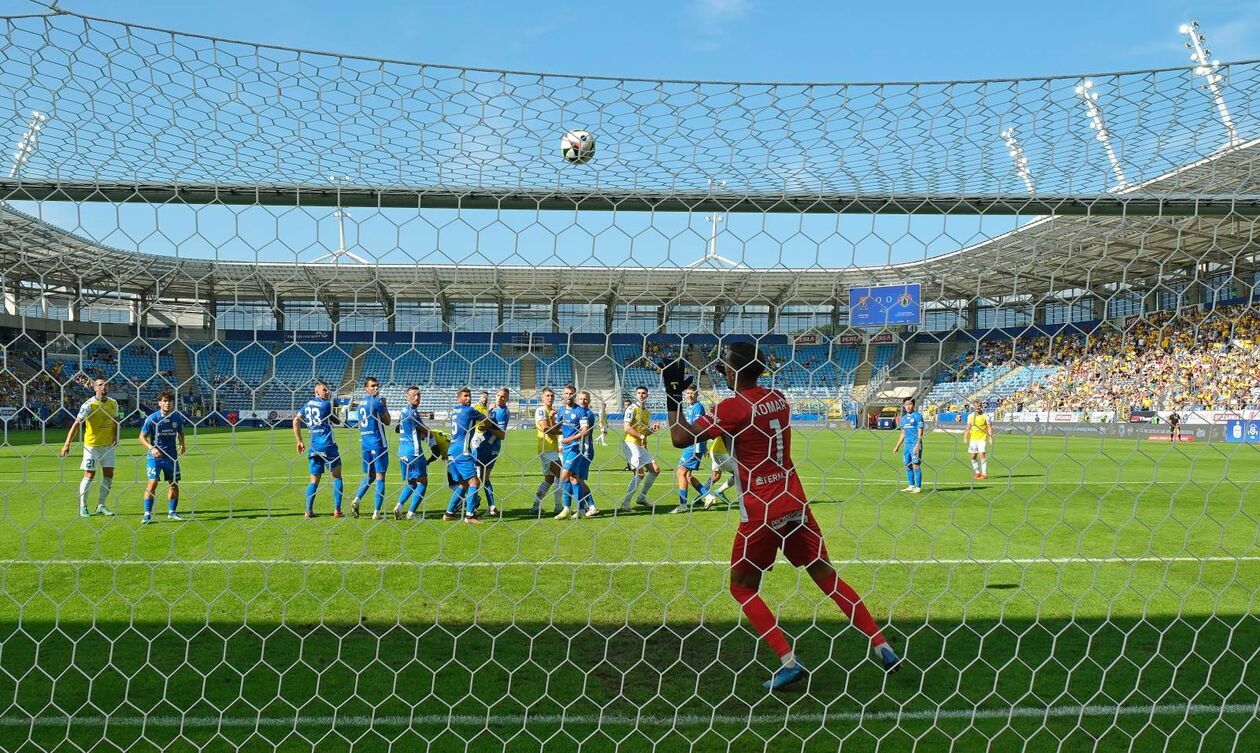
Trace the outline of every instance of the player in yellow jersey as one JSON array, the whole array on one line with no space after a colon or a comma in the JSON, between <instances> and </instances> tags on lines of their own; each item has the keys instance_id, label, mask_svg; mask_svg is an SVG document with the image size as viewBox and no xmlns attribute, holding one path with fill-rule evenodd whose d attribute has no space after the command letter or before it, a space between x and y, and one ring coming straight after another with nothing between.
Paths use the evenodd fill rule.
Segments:
<instances>
[{"instance_id":1,"label":"player in yellow jersey","mask_svg":"<svg viewBox=\"0 0 1260 753\"><path fill-rule=\"evenodd\" d=\"M637 503L649 507L648 496L651 487L660 473L660 468L653 458L647 445L647 438L660 429L660 423L652 424L650 420L650 413L646 405L649 393L645 386L640 386L635 389L636 402L629 407L624 416L625 437L623 447L623 453L633 475L620 509L624 511L631 509L631 501L637 496Z\"/></svg>"},{"instance_id":2,"label":"player in yellow jersey","mask_svg":"<svg viewBox=\"0 0 1260 753\"><path fill-rule=\"evenodd\" d=\"M531 513L537 516L541 514L541 502L551 488L553 495L553 514L559 513L563 507L561 499L561 486L555 483L561 472L561 467L558 438L561 431L557 411L554 407L554 391L548 386L541 392L542 404L535 410L534 421L536 432L536 447L543 477L536 491Z\"/></svg>"},{"instance_id":3,"label":"player in yellow jersey","mask_svg":"<svg viewBox=\"0 0 1260 753\"><path fill-rule=\"evenodd\" d=\"M105 504L110 491L114 474L116 450L119 439L118 402L108 396L108 382L101 377L94 381L94 395L82 404L77 415L68 432L60 452L62 459L67 456L81 426L84 427L83 456L80 468L84 472L79 487L79 514L83 517L89 517L87 498L97 470L102 471L102 476L96 510L97 514L110 516L114 514Z\"/></svg>"},{"instance_id":4,"label":"player in yellow jersey","mask_svg":"<svg viewBox=\"0 0 1260 753\"><path fill-rule=\"evenodd\" d=\"M974 402L974 410L968 415L966 435L969 443L968 449L971 459L974 479L987 479L987 450L993 445L993 436L992 425L980 400Z\"/></svg>"},{"instance_id":5,"label":"player in yellow jersey","mask_svg":"<svg viewBox=\"0 0 1260 753\"><path fill-rule=\"evenodd\" d=\"M708 486L709 490L704 499L704 509L710 509L718 502L719 498L729 506L732 502L725 496L725 491L734 484L736 477L736 472L733 459L726 446L724 438L720 437L710 442L711 472L711 478ZM725 470L729 475L726 480L717 485Z\"/></svg>"}]
</instances>

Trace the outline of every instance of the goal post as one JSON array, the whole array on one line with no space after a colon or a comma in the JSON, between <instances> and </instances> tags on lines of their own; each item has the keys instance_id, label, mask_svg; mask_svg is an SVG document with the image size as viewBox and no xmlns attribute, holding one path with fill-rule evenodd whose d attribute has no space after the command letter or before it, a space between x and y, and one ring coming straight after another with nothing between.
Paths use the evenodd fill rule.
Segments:
<instances>
[{"instance_id":1,"label":"goal post","mask_svg":"<svg viewBox=\"0 0 1260 753\"><path fill-rule=\"evenodd\" d=\"M1256 160L1257 62L1043 79L873 84L659 81L498 71L362 58L233 41L57 12L0 18L0 136L12 158L0 181L0 738L5 749L292 750L312 749L777 750L1244 750L1257 733L1260 418ZM731 575L746 493L778 472L800 484L841 582L779 535L755 587ZM785 397L773 429L732 411L754 391L749 378ZM671 437L674 398L723 445ZM762 686L795 660L813 674L780 695ZM565 158L560 137L579 129L596 140L590 160ZM707 418L663 377L681 362ZM749 469L755 427L772 471ZM467 454L479 487L456 494ZM772 614L791 651L781 651L761 612ZM904 662L892 675L882 645Z\"/></svg>"}]
</instances>

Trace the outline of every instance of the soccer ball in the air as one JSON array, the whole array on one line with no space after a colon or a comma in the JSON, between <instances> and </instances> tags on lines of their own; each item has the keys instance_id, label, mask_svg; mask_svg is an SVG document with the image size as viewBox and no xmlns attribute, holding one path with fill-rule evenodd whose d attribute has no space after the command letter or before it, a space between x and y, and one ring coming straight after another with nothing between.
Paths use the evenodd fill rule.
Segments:
<instances>
[{"instance_id":1,"label":"soccer ball in the air","mask_svg":"<svg viewBox=\"0 0 1260 753\"><path fill-rule=\"evenodd\" d=\"M583 130L574 130L565 133L561 140L561 153L565 160L572 164L584 164L591 160L595 152L595 137L590 132Z\"/></svg>"}]
</instances>

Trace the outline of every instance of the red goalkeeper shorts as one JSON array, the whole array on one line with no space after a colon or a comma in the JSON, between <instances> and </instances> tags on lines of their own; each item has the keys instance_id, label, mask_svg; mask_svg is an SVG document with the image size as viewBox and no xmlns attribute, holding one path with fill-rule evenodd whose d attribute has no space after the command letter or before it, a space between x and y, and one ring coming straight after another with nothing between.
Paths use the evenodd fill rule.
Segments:
<instances>
[{"instance_id":1,"label":"red goalkeeper shorts","mask_svg":"<svg viewBox=\"0 0 1260 753\"><path fill-rule=\"evenodd\" d=\"M764 522L751 522L741 523L734 539L731 558L732 569L751 567L763 571L769 570L775 562L778 550L782 550L787 560L795 567L807 566L816 561L828 559L827 549L820 529L808 506L770 517Z\"/></svg>"}]
</instances>

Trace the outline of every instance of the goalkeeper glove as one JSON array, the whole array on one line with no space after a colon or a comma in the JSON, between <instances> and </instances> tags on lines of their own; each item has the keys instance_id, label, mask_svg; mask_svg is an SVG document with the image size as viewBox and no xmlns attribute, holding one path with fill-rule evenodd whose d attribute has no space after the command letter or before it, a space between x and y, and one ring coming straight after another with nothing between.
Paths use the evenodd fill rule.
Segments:
<instances>
[{"instance_id":1,"label":"goalkeeper glove","mask_svg":"<svg viewBox=\"0 0 1260 753\"><path fill-rule=\"evenodd\" d=\"M672 414L679 409L683 392L693 384L693 378L687 371L685 362L680 359L676 359L662 369L662 377L666 399L667 411Z\"/></svg>"}]
</instances>

